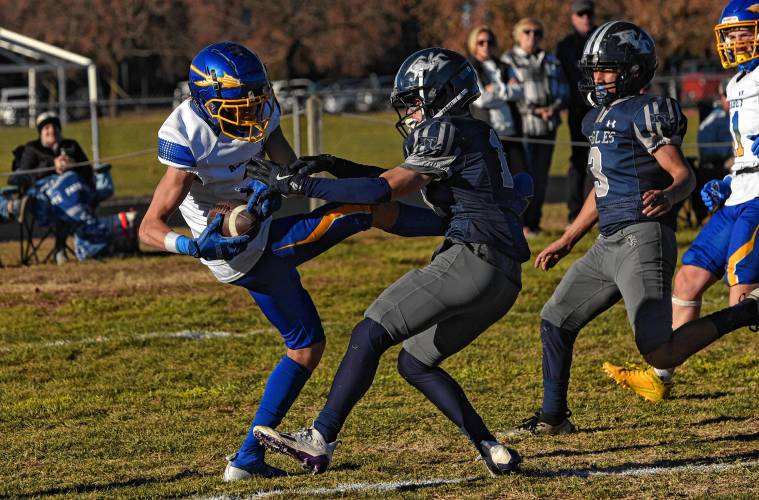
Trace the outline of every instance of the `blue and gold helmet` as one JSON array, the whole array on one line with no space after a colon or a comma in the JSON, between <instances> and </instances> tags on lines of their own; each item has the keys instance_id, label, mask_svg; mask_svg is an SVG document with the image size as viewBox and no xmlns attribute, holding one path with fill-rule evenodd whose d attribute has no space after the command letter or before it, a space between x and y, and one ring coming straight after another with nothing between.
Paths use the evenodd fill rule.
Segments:
<instances>
[{"instance_id":1,"label":"blue and gold helmet","mask_svg":"<svg viewBox=\"0 0 759 500\"><path fill-rule=\"evenodd\" d=\"M219 128L221 133L238 140L253 142L259 142L265 138L266 130L276 105L265 66L254 52L239 44L227 41L213 44L203 49L195 56L190 65L189 80L190 93L194 102L209 122Z\"/></svg>"},{"instance_id":2,"label":"blue and gold helmet","mask_svg":"<svg viewBox=\"0 0 759 500\"><path fill-rule=\"evenodd\" d=\"M732 0L725 7L714 30L717 41L717 51L724 69L739 66L744 70L749 71L756 67L759 63L755 62L759 57L757 50L757 39L759 35L759 0Z\"/></svg>"}]
</instances>

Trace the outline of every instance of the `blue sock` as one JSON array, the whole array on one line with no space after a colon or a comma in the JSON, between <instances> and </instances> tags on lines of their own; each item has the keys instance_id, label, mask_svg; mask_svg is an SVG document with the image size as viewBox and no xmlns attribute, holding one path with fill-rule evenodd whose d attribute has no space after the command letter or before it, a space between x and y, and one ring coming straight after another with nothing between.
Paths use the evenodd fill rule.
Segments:
<instances>
[{"instance_id":1,"label":"blue sock","mask_svg":"<svg viewBox=\"0 0 759 500\"><path fill-rule=\"evenodd\" d=\"M442 236L445 232L446 224L443 218L438 216L432 209L399 203L399 213L395 224L387 232L401 236L407 237L424 236Z\"/></svg>"},{"instance_id":2,"label":"blue sock","mask_svg":"<svg viewBox=\"0 0 759 500\"><path fill-rule=\"evenodd\" d=\"M253 464L263 460L264 454L264 448L255 437L253 433L253 428L258 425L266 426L274 428L278 426L308 380L311 375L310 371L285 355L272 372L267 382L262 398L250 429L233 463L238 468L248 468Z\"/></svg>"},{"instance_id":3,"label":"blue sock","mask_svg":"<svg viewBox=\"0 0 759 500\"><path fill-rule=\"evenodd\" d=\"M556 425L565 419L568 410L567 401L567 396L572 358L573 345L578 333L558 327L545 320L541 320L541 335L543 354L543 401L542 410L543 418L548 424Z\"/></svg>"}]
</instances>

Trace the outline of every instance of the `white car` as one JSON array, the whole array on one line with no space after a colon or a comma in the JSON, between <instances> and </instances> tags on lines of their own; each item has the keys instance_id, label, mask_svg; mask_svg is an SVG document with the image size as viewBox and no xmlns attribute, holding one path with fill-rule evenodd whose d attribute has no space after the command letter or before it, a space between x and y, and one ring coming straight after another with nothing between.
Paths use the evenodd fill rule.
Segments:
<instances>
[{"instance_id":1,"label":"white car","mask_svg":"<svg viewBox=\"0 0 759 500\"><path fill-rule=\"evenodd\" d=\"M0 90L0 123L7 125L25 125L28 119L29 99L28 87L10 87Z\"/></svg>"}]
</instances>

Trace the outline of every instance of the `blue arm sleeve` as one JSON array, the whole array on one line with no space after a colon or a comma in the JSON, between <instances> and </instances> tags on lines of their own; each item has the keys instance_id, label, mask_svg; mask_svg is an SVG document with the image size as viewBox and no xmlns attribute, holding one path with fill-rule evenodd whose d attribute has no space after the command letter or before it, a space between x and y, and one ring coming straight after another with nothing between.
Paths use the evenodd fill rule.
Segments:
<instances>
[{"instance_id":1,"label":"blue arm sleeve","mask_svg":"<svg viewBox=\"0 0 759 500\"><path fill-rule=\"evenodd\" d=\"M358 178L332 179L316 177L305 177L299 192L309 197L340 203L371 204L377 204L390 201L392 192L387 180L381 177L369 178Z\"/></svg>"}]
</instances>

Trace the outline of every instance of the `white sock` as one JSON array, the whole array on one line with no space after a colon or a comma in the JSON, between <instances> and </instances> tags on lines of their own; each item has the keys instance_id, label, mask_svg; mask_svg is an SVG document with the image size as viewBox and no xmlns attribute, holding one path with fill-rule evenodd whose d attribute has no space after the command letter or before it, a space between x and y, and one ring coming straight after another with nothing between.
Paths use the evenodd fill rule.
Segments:
<instances>
[{"instance_id":1,"label":"white sock","mask_svg":"<svg viewBox=\"0 0 759 500\"><path fill-rule=\"evenodd\" d=\"M674 369L669 370L665 369L662 369L654 368L655 374L665 382L667 382L671 381L674 374Z\"/></svg>"}]
</instances>

